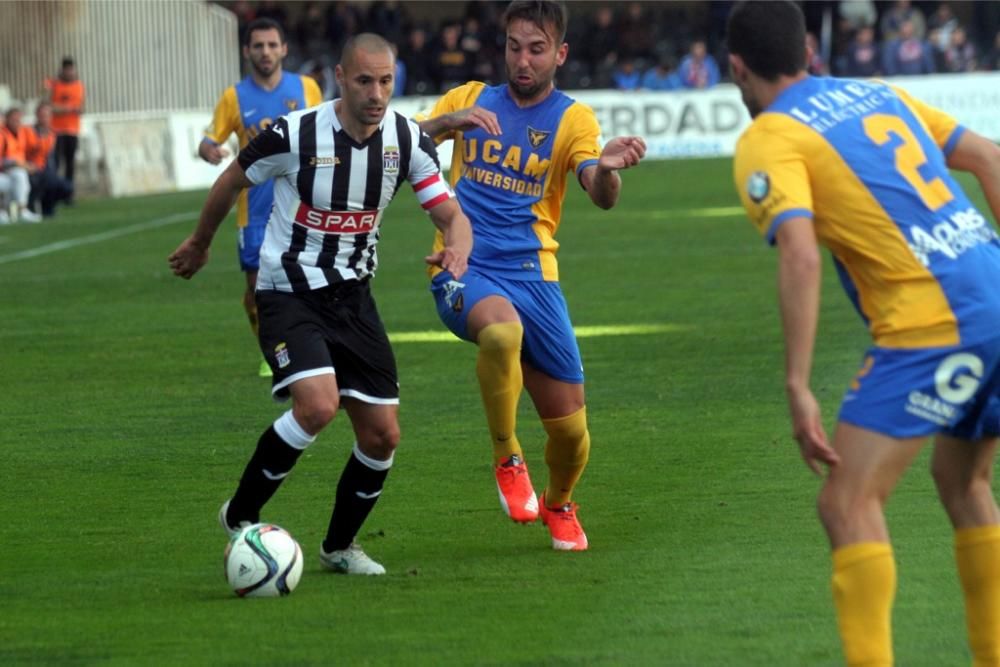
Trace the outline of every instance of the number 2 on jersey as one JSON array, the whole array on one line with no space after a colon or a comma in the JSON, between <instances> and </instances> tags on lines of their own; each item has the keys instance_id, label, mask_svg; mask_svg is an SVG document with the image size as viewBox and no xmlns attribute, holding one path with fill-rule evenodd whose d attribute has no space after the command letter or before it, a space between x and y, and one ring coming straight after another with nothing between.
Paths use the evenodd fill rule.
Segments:
<instances>
[{"instance_id":1,"label":"number 2 on jersey","mask_svg":"<svg viewBox=\"0 0 1000 667\"><path fill-rule=\"evenodd\" d=\"M928 181L920 174L920 168L928 163L925 153L913 133L902 118L893 115L875 114L862 119L866 135L877 145L882 146L892 141L894 134L902 142L895 147L895 166L900 175L912 186L928 208L933 211L941 208L955 197L944 181L936 176Z\"/></svg>"}]
</instances>

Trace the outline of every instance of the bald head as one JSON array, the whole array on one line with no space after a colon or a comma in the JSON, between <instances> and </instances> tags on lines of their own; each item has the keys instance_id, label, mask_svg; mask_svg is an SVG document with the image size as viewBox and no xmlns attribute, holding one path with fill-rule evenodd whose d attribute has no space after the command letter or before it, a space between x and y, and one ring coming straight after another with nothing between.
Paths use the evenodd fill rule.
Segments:
<instances>
[{"instance_id":1,"label":"bald head","mask_svg":"<svg viewBox=\"0 0 1000 667\"><path fill-rule=\"evenodd\" d=\"M340 64L344 70L350 70L356 65L359 53L371 56L387 53L394 58L392 45L382 37L373 33L361 33L348 39L342 50Z\"/></svg>"}]
</instances>

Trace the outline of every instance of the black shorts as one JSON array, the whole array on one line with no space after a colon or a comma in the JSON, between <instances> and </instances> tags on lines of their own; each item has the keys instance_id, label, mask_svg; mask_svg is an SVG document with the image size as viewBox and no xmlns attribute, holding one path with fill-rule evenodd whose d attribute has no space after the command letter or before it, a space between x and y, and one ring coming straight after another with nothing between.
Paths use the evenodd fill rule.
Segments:
<instances>
[{"instance_id":1,"label":"black shorts","mask_svg":"<svg viewBox=\"0 0 1000 667\"><path fill-rule=\"evenodd\" d=\"M286 400L289 395L289 386L297 380L324 374L335 374L340 395L375 404L398 404L399 398L397 368L392 350L368 283L352 281L302 293L293 293L268 290L256 292L261 350L273 371L272 394L276 400Z\"/></svg>"}]
</instances>

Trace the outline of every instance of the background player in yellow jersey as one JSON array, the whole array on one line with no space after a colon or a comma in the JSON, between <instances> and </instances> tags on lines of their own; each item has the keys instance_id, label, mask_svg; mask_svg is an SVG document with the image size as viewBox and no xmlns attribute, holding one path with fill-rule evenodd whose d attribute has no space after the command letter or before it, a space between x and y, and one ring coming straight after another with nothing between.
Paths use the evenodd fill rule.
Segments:
<instances>
[{"instance_id":1,"label":"background player in yellow jersey","mask_svg":"<svg viewBox=\"0 0 1000 667\"><path fill-rule=\"evenodd\" d=\"M794 435L806 464L816 472L829 467L818 500L819 515L833 548L833 594L845 656L850 665L874 667L892 664L890 620L897 578L883 508L896 483L931 434L935 434L932 470L941 501L954 528L955 557L964 594L969 642L976 667L1000 666L1000 515L990 487L1000 425L1000 247L996 231L950 176L949 166L975 174L996 217L1000 212L1000 148L946 115L881 82L813 77L806 73L804 16L795 4L783 1L739 3L730 14L727 40L732 75L754 120L737 144L734 166L736 186L752 222L778 250L778 290L786 350L785 380ZM845 395L832 441L828 440L809 380L818 313L821 264L817 242L830 248L845 288L869 327L874 343Z\"/></svg>"},{"instance_id":2,"label":"background player in yellow jersey","mask_svg":"<svg viewBox=\"0 0 1000 667\"><path fill-rule=\"evenodd\" d=\"M572 172L597 206L609 210L618 200L621 184L617 171L637 165L646 151L641 137L618 137L600 148L598 124L592 110L555 89L554 74L567 57L569 47L564 41L567 16L562 2L514 2L505 11L507 84L491 87L473 81L442 96L421 128L438 141L455 139L450 177L460 203L473 225L475 242L467 273L459 282L445 270L433 270L432 289L441 319L457 336L478 344L477 374L492 441L497 486L502 507L516 522L532 522L540 515L550 530L554 549L583 550L589 546L570 496L588 460L590 441L587 427L580 355L558 280L555 234L559 225L568 172ZM529 392L548 437L544 450L550 478L539 506L515 431L517 403L523 387ZM443 248L440 233L433 250Z\"/></svg>"},{"instance_id":3,"label":"background player in yellow jersey","mask_svg":"<svg viewBox=\"0 0 1000 667\"><path fill-rule=\"evenodd\" d=\"M318 105L323 99L317 83L310 77L283 72L282 62L288 52L283 28L272 19L262 18L253 21L246 27L242 52L251 69L244 79L224 91L216 107L212 123L199 146L199 157L213 164L218 164L229 154L223 145L232 133L236 132L241 150L257 135L268 128L277 118L295 110ZM238 250L241 269L245 273L246 283L243 304L255 336L259 332L254 293L259 265L259 253L273 201L273 182L267 181L242 192L237 202ZM261 361L260 376L271 377L271 370L266 361Z\"/></svg>"}]
</instances>

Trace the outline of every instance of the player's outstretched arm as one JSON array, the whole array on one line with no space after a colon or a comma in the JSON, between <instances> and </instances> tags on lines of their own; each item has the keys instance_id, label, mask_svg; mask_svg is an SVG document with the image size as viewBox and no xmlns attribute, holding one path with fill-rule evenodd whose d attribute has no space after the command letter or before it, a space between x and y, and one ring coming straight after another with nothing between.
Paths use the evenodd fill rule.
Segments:
<instances>
[{"instance_id":1,"label":"player's outstretched arm","mask_svg":"<svg viewBox=\"0 0 1000 667\"><path fill-rule=\"evenodd\" d=\"M612 208L617 202L621 189L621 181L618 171L637 165L645 155L646 147L644 140L636 135L627 137L617 137L608 142L603 149L597 165L585 169L581 175L581 182L594 204L605 210Z\"/></svg>"},{"instance_id":2,"label":"player's outstretched arm","mask_svg":"<svg viewBox=\"0 0 1000 667\"><path fill-rule=\"evenodd\" d=\"M786 352L786 389L792 423L793 436L799 444L801 454L807 466L816 474L822 474L819 464L836 465L840 459L830 445L822 423L820 408L810 388L811 367L819 310L822 263L811 220L803 217L788 219L779 228L776 234L779 254L778 289Z\"/></svg>"},{"instance_id":3,"label":"player's outstretched arm","mask_svg":"<svg viewBox=\"0 0 1000 667\"><path fill-rule=\"evenodd\" d=\"M1000 146L970 130L965 130L947 159L948 167L972 173L977 179L992 212L995 221L1000 224Z\"/></svg>"},{"instance_id":4,"label":"player's outstretched arm","mask_svg":"<svg viewBox=\"0 0 1000 667\"><path fill-rule=\"evenodd\" d=\"M245 175L238 161L234 161L216 180L209 193L200 215L196 229L167 259L174 274L188 280L207 263L209 256L209 247L219 226L235 203L241 190L252 185Z\"/></svg>"},{"instance_id":5,"label":"player's outstretched arm","mask_svg":"<svg viewBox=\"0 0 1000 667\"><path fill-rule=\"evenodd\" d=\"M495 113L481 107L474 106L465 109L420 121L419 125L422 131L432 137L438 143L450 137L452 132L481 128L489 134L496 136L501 134L500 124Z\"/></svg>"},{"instance_id":6,"label":"player's outstretched arm","mask_svg":"<svg viewBox=\"0 0 1000 667\"><path fill-rule=\"evenodd\" d=\"M442 232L444 239L444 245L443 249L424 258L426 263L438 266L450 272L456 280L466 272L468 259L472 249L473 240L470 222L460 207L456 199L451 198L441 203L429 210L430 217L435 226Z\"/></svg>"}]
</instances>

